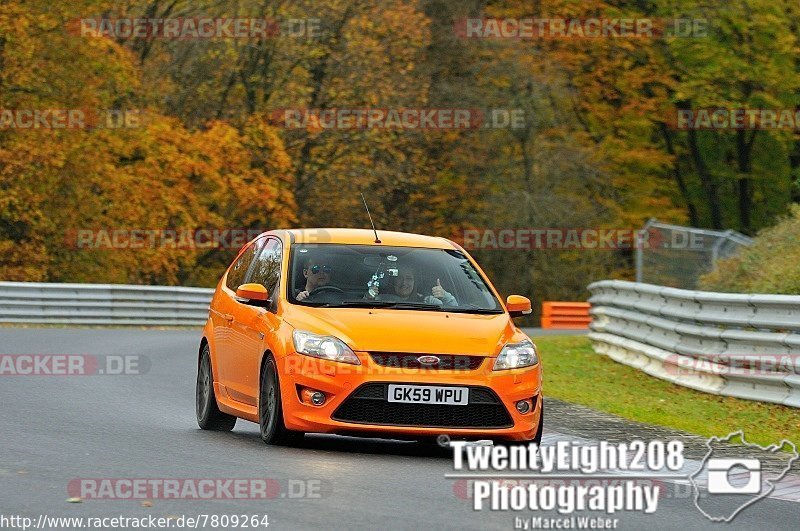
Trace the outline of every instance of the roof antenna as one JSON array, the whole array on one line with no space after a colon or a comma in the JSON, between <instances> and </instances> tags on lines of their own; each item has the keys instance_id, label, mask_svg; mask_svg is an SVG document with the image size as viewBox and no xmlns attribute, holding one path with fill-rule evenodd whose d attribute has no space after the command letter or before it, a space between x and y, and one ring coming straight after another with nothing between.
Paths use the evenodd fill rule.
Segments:
<instances>
[{"instance_id":1,"label":"roof antenna","mask_svg":"<svg viewBox=\"0 0 800 531\"><path fill-rule=\"evenodd\" d=\"M378 234L371 216L370 212L363 194L363 192L360 193L360 194L366 210L375 235L375 241L374 243L380 244L382 243L378 236Z\"/></svg>"}]
</instances>

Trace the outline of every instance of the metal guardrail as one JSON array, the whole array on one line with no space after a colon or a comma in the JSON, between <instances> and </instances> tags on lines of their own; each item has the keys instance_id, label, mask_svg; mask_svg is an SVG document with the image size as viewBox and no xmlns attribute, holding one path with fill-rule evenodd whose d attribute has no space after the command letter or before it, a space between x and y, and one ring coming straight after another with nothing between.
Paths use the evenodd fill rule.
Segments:
<instances>
[{"instance_id":1,"label":"metal guardrail","mask_svg":"<svg viewBox=\"0 0 800 531\"><path fill-rule=\"evenodd\" d=\"M191 326L204 325L208 316L208 309L214 290L207 288L122 285L110 284L60 284L46 283L0 282L0 323L111 325L142 325Z\"/></svg>"},{"instance_id":2,"label":"metal guardrail","mask_svg":"<svg viewBox=\"0 0 800 531\"><path fill-rule=\"evenodd\" d=\"M720 293L685 290L648 284L613 280L595 282L589 286L592 320L589 337L595 350L615 360L671 382L705 392L796 407L800 407L800 296Z\"/></svg>"}]
</instances>

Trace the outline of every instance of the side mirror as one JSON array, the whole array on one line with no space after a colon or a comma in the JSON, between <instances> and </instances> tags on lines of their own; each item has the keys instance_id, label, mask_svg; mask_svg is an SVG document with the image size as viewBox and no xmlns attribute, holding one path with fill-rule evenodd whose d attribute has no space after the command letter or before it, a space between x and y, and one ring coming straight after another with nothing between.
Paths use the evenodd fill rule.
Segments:
<instances>
[{"instance_id":1,"label":"side mirror","mask_svg":"<svg viewBox=\"0 0 800 531\"><path fill-rule=\"evenodd\" d=\"M261 284L250 283L239 286L236 291L236 298L238 302L248 305L267 308L270 304L270 303L268 290Z\"/></svg>"},{"instance_id":2,"label":"side mirror","mask_svg":"<svg viewBox=\"0 0 800 531\"><path fill-rule=\"evenodd\" d=\"M509 313L512 318L528 315L532 313L531 301L526 297L518 295L511 295L507 297L506 306Z\"/></svg>"}]
</instances>

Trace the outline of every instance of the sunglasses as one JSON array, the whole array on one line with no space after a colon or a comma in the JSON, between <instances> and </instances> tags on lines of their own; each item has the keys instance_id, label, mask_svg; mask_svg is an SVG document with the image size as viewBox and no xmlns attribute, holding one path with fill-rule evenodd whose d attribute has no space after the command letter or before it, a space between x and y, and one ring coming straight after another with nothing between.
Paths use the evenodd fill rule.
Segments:
<instances>
[{"instance_id":1,"label":"sunglasses","mask_svg":"<svg viewBox=\"0 0 800 531\"><path fill-rule=\"evenodd\" d=\"M308 270L310 270L312 274L317 274L321 271L325 273L329 274L332 272L332 268L330 266L326 265L321 266L319 265L314 265Z\"/></svg>"}]
</instances>

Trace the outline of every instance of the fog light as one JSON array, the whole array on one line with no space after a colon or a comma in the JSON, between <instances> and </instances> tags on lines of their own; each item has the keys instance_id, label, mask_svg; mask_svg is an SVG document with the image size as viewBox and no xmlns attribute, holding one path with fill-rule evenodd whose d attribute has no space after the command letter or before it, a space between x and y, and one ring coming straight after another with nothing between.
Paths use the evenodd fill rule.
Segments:
<instances>
[{"instance_id":1,"label":"fog light","mask_svg":"<svg viewBox=\"0 0 800 531\"><path fill-rule=\"evenodd\" d=\"M315 391L311 396L311 401L315 406L319 406L323 404L325 401L325 394L319 391Z\"/></svg>"},{"instance_id":2,"label":"fog light","mask_svg":"<svg viewBox=\"0 0 800 531\"><path fill-rule=\"evenodd\" d=\"M326 400L326 396L323 392L307 388L299 387L298 385L298 390L300 391L300 395L301 401L307 404L312 404L316 406L322 405Z\"/></svg>"},{"instance_id":3,"label":"fog light","mask_svg":"<svg viewBox=\"0 0 800 531\"><path fill-rule=\"evenodd\" d=\"M531 409L530 404L527 400L521 400L516 403L516 409L517 409L519 413L524 414L528 413Z\"/></svg>"}]
</instances>

